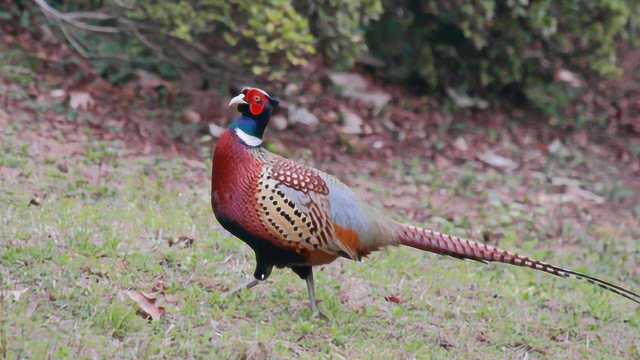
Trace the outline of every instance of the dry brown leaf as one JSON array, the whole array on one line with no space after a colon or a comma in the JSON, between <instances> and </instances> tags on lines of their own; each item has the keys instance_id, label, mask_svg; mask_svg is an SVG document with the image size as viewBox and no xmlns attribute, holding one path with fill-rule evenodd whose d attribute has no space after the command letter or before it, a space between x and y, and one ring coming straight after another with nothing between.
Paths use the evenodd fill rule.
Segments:
<instances>
[{"instance_id":1,"label":"dry brown leaf","mask_svg":"<svg viewBox=\"0 0 640 360\"><path fill-rule=\"evenodd\" d=\"M279 131L281 131L285 130L288 126L288 122L287 118L282 115L275 115L271 120L272 125L273 123L273 127Z\"/></svg>"},{"instance_id":2,"label":"dry brown leaf","mask_svg":"<svg viewBox=\"0 0 640 360\"><path fill-rule=\"evenodd\" d=\"M343 125L340 129L344 134L353 135L361 134L363 131L362 127L364 122L362 118L355 112L350 110L345 107L341 108L341 117L343 121Z\"/></svg>"},{"instance_id":3,"label":"dry brown leaf","mask_svg":"<svg viewBox=\"0 0 640 360\"><path fill-rule=\"evenodd\" d=\"M70 96L69 103L71 108L75 110L88 110L94 106L95 102L91 95L87 92L81 91L71 91Z\"/></svg>"},{"instance_id":4,"label":"dry brown leaf","mask_svg":"<svg viewBox=\"0 0 640 360\"><path fill-rule=\"evenodd\" d=\"M456 149L464 153L465 151L466 153L469 149L469 146L464 137L458 137L454 142L453 144Z\"/></svg>"},{"instance_id":5,"label":"dry brown leaf","mask_svg":"<svg viewBox=\"0 0 640 360\"><path fill-rule=\"evenodd\" d=\"M446 350L448 350L455 347L452 342L445 338L440 338L439 341L439 346L440 346Z\"/></svg>"},{"instance_id":6,"label":"dry brown leaf","mask_svg":"<svg viewBox=\"0 0 640 360\"><path fill-rule=\"evenodd\" d=\"M402 299L398 296L394 295L384 296L385 301L393 303L398 304L402 303Z\"/></svg>"},{"instance_id":7,"label":"dry brown leaf","mask_svg":"<svg viewBox=\"0 0 640 360\"><path fill-rule=\"evenodd\" d=\"M143 70L139 70L135 72L138 76L137 84L144 90L154 90L158 88L164 87L171 92L173 91L173 87L171 83L163 79L152 73Z\"/></svg>"},{"instance_id":8,"label":"dry brown leaf","mask_svg":"<svg viewBox=\"0 0 640 360\"><path fill-rule=\"evenodd\" d=\"M61 162L57 164L57 168L60 172L64 173L68 173L69 169L67 164L63 162Z\"/></svg>"},{"instance_id":9,"label":"dry brown leaf","mask_svg":"<svg viewBox=\"0 0 640 360\"><path fill-rule=\"evenodd\" d=\"M195 240L193 238L186 236L181 236L177 237L169 238L168 243L169 247L175 246L183 248L187 248L192 246Z\"/></svg>"},{"instance_id":10,"label":"dry brown leaf","mask_svg":"<svg viewBox=\"0 0 640 360\"><path fill-rule=\"evenodd\" d=\"M561 68L556 71L554 75L555 75L555 80L561 82L567 83L570 86L576 88L581 87L583 84L582 80L578 76L577 74L566 69Z\"/></svg>"},{"instance_id":11,"label":"dry brown leaf","mask_svg":"<svg viewBox=\"0 0 640 360\"><path fill-rule=\"evenodd\" d=\"M490 150L484 153L477 156L478 159L486 164L502 170L513 170L517 168L519 164L511 159L502 156L497 154Z\"/></svg>"},{"instance_id":12,"label":"dry brown leaf","mask_svg":"<svg viewBox=\"0 0 640 360\"><path fill-rule=\"evenodd\" d=\"M183 121L188 124L196 124L200 122L201 120L201 114L192 109L187 109L183 114Z\"/></svg>"},{"instance_id":13,"label":"dry brown leaf","mask_svg":"<svg viewBox=\"0 0 640 360\"><path fill-rule=\"evenodd\" d=\"M132 290L129 290L125 292L128 297L135 302L139 307L142 313L147 317L151 317L151 319L156 320L160 319L165 313L164 307L156 305L156 301L155 297L151 299L148 295L141 292Z\"/></svg>"},{"instance_id":14,"label":"dry brown leaf","mask_svg":"<svg viewBox=\"0 0 640 360\"><path fill-rule=\"evenodd\" d=\"M51 90L49 95L54 98L63 98L67 95L65 90L63 89L55 89Z\"/></svg>"}]
</instances>

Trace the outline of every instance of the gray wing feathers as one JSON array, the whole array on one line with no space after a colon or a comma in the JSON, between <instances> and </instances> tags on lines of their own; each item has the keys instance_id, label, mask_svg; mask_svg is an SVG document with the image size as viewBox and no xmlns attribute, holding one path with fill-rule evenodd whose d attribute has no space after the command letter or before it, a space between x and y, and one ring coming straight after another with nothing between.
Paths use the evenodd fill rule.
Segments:
<instances>
[{"instance_id":1,"label":"gray wing feathers","mask_svg":"<svg viewBox=\"0 0 640 360\"><path fill-rule=\"evenodd\" d=\"M391 244L392 238L390 228L386 223L386 219L380 212L361 201L357 194L343 183L338 180L334 177L326 174L321 175L329 187L330 215L334 223L344 228L350 229L357 233L362 250L372 251L382 246Z\"/></svg>"}]
</instances>

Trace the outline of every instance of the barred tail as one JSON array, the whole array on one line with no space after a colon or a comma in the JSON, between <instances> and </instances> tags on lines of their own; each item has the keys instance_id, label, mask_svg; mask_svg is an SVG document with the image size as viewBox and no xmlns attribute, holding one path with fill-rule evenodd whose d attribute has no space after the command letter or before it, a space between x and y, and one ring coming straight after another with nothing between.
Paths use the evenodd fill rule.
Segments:
<instances>
[{"instance_id":1,"label":"barred tail","mask_svg":"<svg viewBox=\"0 0 640 360\"><path fill-rule=\"evenodd\" d=\"M500 262L518 266L527 267L565 278L572 277L583 280L624 297L640 305L640 295L622 287L594 277L552 265L488 245L468 240L426 229L418 228L413 226L400 224L396 234L396 240L401 244L422 250L463 259L471 259L485 263L490 262Z\"/></svg>"}]
</instances>

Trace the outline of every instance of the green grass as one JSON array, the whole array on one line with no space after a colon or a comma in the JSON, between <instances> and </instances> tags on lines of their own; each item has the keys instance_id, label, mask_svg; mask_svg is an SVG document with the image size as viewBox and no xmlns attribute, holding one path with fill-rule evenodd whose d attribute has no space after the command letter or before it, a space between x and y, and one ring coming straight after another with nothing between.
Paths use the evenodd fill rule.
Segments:
<instances>
[{"instance_id":1,"label":"green grass","mask_svg":"<svg viewBox=\"0 0 640 360\"><path fill-rule=\"evenodd\" d=\"M210 210L208 182L200 180L210 171L188 168L180 159L161 157L120 158L122 143L95 142L69 161L68 172L59 171L59 159L38 153L15 136L25 125L16 124L2 130L0 164L0 269L4 298L0 339L6 338L8 358L136 358L242 358L266 353L273 358L418 358L423 359L516 358L640 358L640 311L627 301L584 284L513 267L465 262L395 247L372 255L363 264L341 260L317 270L318 297L329 321L314 319L308 309L304 282L291 272L277 269L266 283L226 300L222 293L253 273L253 254L244 244L219 228ZM506 196L526 185L529 195L548 189L545 180L525 184L525 179L466 166L443 174L410 159L399 162L388 174L404 174L399 184L420 192L414 203L431 214L429 223L456 234L477 237L483 229L497 235L501 246L611 279L623 279L637 290L638 236L638 220L615 217L585 220L564 206L552 207L528 200L508 201ZM138 314L138 306L123 294L128 288L148 292L161 280L165 286L166 315L158 321L148 321ZM360 189L380 199L393 199L393 191L381 182L399 181L383 177L377 182L357 178ZM428 201L438 193L454 201L473 203L462 211ZM191 247L170 247L166 239L184 235L196 239ZM549 163L547 175L563 174L565 163ZM616 190L602 185L603 192L616 200L622 185L616 183ZM400 304L384 301L391 294L402 300ZM41 197L41 206L28 205L34 196ZM18 300L9 294L27 288Z\"/></svg>"}]
</instances>

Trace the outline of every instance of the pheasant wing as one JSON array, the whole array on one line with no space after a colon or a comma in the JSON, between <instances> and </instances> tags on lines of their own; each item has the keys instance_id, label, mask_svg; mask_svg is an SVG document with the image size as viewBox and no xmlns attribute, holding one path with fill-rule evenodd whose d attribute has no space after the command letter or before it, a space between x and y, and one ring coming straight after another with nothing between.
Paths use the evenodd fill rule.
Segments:
<instances>
[{"instance_id":1,"label":"pheasant wing","mask_svg":"<svg viewBox=\"0 0 640 360\"><path fill-rule=\"evenodd\" d=\"M382 226L378 225L369 207L365 206L348 187L333 177L317 170L274 155L269 162L264 164L258 186L257 204L260 208L261 220L282 246L289 247L299 252L308 251L321 251L329 254L346 256L353 259L357 259L384 244L381 234L388 235Z\"/></svg>"}]
</instances>

